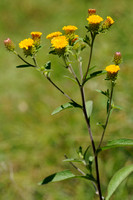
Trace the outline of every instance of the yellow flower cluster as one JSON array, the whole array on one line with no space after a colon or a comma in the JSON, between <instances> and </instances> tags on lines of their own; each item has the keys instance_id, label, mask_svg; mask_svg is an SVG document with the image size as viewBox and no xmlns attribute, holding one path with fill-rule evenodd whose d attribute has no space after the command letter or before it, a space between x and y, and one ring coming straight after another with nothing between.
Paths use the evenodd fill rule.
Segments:
<instances>
[{"instance_id":1,"label":"yellow flower cluster","mask_svg":"<svg viewBox=\"0 0 133 200\"><path fill-rule=\"evenodd\" d=\"M51 39L55 37L61 36L62 34L62 33L58 31L56 32L51 33L46 36L47 39Z\"/></svg>"},{"instance_id":2,"label":"yellow flower cluster","mask_svg":"<svg viewBox=\"0 0 133 200\"><path fill-rule=\"evenodd\" d=\"M103 20L103 18L98 15L97 15L93 14L95 15L90 15L87 19L89 23L90 24L100 24Z\"/></svg>"},{"instance_id":3,"label":"yellow flower cluster","mask_svg":"<svg viewBox=\"0 0 133 200\"><path fill-rule=\"evenodd\" d=\"M30 38L26 39L25 39L19 43L19 47L24 49L28 50L29 48L34 46L34 40Z\"/></svg>"},{"instance_id":4,"label":"yellow flower cluster","mask_svg":"<svg viewBox=\"0 0 133 200\"><path fill-rule=\"evenodd\" d=\"M31 35L33 39L36 38L40 39L39 38L41 37L42 33L40 32L31 32Z\"/></svg>"},{"instance_id":5,"label":"yellow flower cluster","mask_svg":"<svg viewBox=\"0 0 133 200\"><path fill-rule=\"evenodd\" d=\"M61 29L64 30L66 34L75 32L78 28L76 26L68 25L69 26L65 26Z\"/></svg>"},{"instance_id":6,"label":"yellow flower cluster","mask_svg":"<svg viewBox=\"0 0 133 200\"><path fill-rule=\"evenodd\" d=\"M110 65L105 68L105 69L108 73L115 74L120 70L120 67L117 65Z\"/></svg>"},{"instance_id":7,"label":"yellow flower cluster","mask_svg":"<svg viewBox=\"0 0 133 200\"><path fill-rule=\"evenodd\" d=\"M66 37L64 36L56 36L58 37L54 37L51 41L52 47L54 47L56 49L61 49L65 48L68 44L68 41Z\"/></svg>"}]
</instances>

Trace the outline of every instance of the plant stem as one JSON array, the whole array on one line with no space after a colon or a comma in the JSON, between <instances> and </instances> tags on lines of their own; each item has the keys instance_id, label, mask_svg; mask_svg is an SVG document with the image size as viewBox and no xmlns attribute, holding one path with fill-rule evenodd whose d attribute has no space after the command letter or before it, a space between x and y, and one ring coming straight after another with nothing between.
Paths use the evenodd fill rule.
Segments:
<instances>
[{"instance_id":1,"label":"plant stem","mask_svg":"<svg viewBox=\"0 0 133 200\"><path fill-rule=\"evenodd\" d=\"M93 152L95 159L95 165L97 180L97 184L99 196L99 199L102 200L102 195L100 183L99 171L98 162L98 155L96 155L96 150L94 141L90 125L90 119L88 119L86 108L85 101L84 89L82 85L80 88L82 101L83 111L84 115L88 130L89 133L92 146Z\"/></svg>"},{"instance_id":2,"label":"plant stem","mask_svg":"<svg viewBox=\"0 0 133 200\"><path fill-rule=\"evenodd\" d=\"M28 62L24 59L15 51L14 52L22 61L28 65L30 65L32 67L36 67L36 66Z\"/></svg>"},{"instance_id":3,"label":"plant stem","mask_svg":"<svg viewBox=\"0 0 133 200\"><path fill-rule=\"evenodd\" d=\"M105 133L108 123L111 111L112 105L112 100L114 88L115 83L112 81L111 82L111 93L109 99L109 107L106 120L105 123L103 132L101 138L98 148L99 149L103 141L103 140Z\"/></svg>"},{"instance_id":4,"label":"plant stem","mask_svg":"<svg viewBox=\"0 0 133 200\"><path fill-rule=\"evenodd\" d=\"M90 53L89 57L88 66L85 74L83 80L83 82L82 85L86 79L86 77L87 77L90 66L92 56L93 46L96 35L95 33L94 35L91 31L91 37L92 39L90 47Z\"/></svg>"},{"instance_id":5,"label":"plant stem","mask_svg":"<svg viewBox=\"0 0 133 200\"><path fill-rule=\"evenodd\" d=\"M47 81L48 79L50 83L58 90L72 102L73 102L73 103L78 105L73 99L62 90L49 78L51 77L45 76L47 79ZM81 107L81 106L80 105L80 107Z\"/></svg>"},{"instance_id":6,"label":"plant stem","mask_svg":"<svg viewBox=\"0 0 133 200\"><path fill-rule=\"evenodd\" d=\"M69 72L72 74L79 86L79 88L81 84L80 83L79 79L78 79L77 75L75 74L75 71L73 69L72 65L69 63L68 65L67 60L69 59L67 57L63 56L63 61L64 61L66 68L68 68ZM68 62L69 62L69 61Z\"/></svg>"}]
</instances>

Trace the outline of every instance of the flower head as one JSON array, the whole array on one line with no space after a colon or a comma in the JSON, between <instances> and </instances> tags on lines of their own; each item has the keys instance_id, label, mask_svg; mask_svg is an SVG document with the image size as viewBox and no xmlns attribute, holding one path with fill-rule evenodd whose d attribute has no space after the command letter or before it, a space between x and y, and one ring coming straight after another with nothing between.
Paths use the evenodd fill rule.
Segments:
<instances>
[{"instance_id":1,"label":"flower head","mask_svg":"<svg viewBox=\"0 0 133 200\"><path fill-rule=\"evenodd\" d=\"M76 26L68 25L69 26L65 26L61 29L64 30L66 34L70 34L75 32L78 28Z\"/></svg>"},{"instance_id":2,"label":"flower head","mask_svg":"<svg viewBox=\"0 0 133 200\"><path fill-rule=\"evenodd\" d=\"M103 18L98 15L93 14L91 15L87 18L87 19L89 26L89 30L95 32L97 32L99 28L100 24L103 20Z\"/></svg>"},{"instance_id":3,"label":"flower head","mask_svg":"<svg viewBox=\"0 0 133 200\"><path fill-rule=\"evenodd\" d=\"M7 49L7 50L12 51L14 51L15 47L15 46L11 39L10 38L6 38L8 39L4 40L4 44Z\"/></svg>"},{"instance_id":4,"label":"flower head","mask_svg":"<svg viewBox=\"0 0 133 200\"><path fill-rule=\"evenodd\" d=\"M105 69L107 72L107 79L111 80L115 80L117 77L118 72L120 69L121 68L117 65L110 65L105 68Z\"/></svg>"},{"instance_id":5,"label":"flower head","mask_svg":"<svg viewBox=\"0 0 133 200\"><path fill-rule=\"evenodd\" d=\"M87 18L89 24L100 24L103 20L103 18L98 15L93 15L95 14L91 15Z\"/></svg>"},{"instance_id":6,"label":"flower head","mask_svg":"<svg viewBox=\"0 0 133 200\"><path fill-rule=\"evenodd\" d=\"M64 36L57 36L59 37L54 37L51 41L52 47L54 47L56 49L61 49L65 48L68 44L68 41L66 37Z\"/></svg>"},{"instance_id":7,"label":"flower head","mask_svg":"<svg viewBox=\"0 0 133 200\"><path fill-rule=\"evenodd\" d=\"M19 43L19 47L27 50L32 47L34 46L34 40L30 38L26 39L25 39Z\"/></svg>"},{"instance_id":8,"label":"flower head","mask_svg":"<svg viewBox=\"0 0 133 200\"><path fill-rule=\"evenodd\" d=\"M23 49L25 55L27 56L31 55L30 56L34 54L35 52L34 44L34 40L30 38L26 39L25 39L19 43L19 47Z\"/></svg>"},{"instance_id":9,"label":"flower head","mask_svg":"<svg viewBox=\"0 0 133 200\"><path fill-rule=\"evenodd\" d=\"M57 37L62 35L62 33L58 31L59 32L54 32L47 35L46 37L47 39L51 39L55 37Z\"/></svg>"},{"instance_id":10,"label":"flower head","mask_svg":"<svg viewBox=\"0 0 133 200\"><path fill-rule=\"evenodd\" d=\"M40 38L42 34L41 32L31 32L31 35L33 40L37 39L41 39Z\"/></svg>"}]
</instances>

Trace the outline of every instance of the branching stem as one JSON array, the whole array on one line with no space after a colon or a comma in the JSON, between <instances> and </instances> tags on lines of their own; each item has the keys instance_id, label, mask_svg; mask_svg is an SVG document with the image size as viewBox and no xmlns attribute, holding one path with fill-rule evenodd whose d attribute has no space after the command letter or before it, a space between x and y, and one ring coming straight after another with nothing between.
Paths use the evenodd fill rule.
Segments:
<instances>
[{"instance_id":1,"label":"branching stem","mask_svg":"<svg viewBox=\"0 0 133 200\"><path fill-rule=\"evenodd\" d=\"M111 82L111 91L109 99L109 106L107 116L104 127L100 142L98 148L99 149L100 148L103 141L103 140L105 133L108 123L111 111L112 107L112 100L114 88L115 83L112 81Z\"/></svg>"}]
</instances>

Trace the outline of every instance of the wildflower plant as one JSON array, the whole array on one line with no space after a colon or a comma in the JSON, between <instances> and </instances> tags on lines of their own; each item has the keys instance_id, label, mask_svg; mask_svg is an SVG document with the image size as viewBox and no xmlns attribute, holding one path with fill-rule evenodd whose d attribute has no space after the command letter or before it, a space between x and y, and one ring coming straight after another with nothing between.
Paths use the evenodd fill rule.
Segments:
<instances>
[{"instance_id":1,"label":"wildflower plant","mask_svg":"<svg viewBox=\"0 0 133 200\"><path fill-rule=\"evenodd\" d=\"M104 199L109 200L119 185L133 170L133 165L129 165L124 167L114 174L107 187L107 192L103 194L100 174L98 158L100 153L105 150L118 147L133 146L133 140L124 138L110 141L103 145L103 142L111 113L112 110L118 108L114 104L113 100L113 96L115 85L117 84L117 80L119 73L120 68L119 64L121 63L122 57L120 52L117 52L114 54L113 63L107 66L103 66L103 69L93 70L95 69L91 64L95 39L98 36L108 31L114 23L114 20L109 16L104 20L101 16L97 15L95 9L89 9L88 12L86 31L86 34L84 38L79 37L76 33L78 29L76 26L70 25L65 26L62 28L62 32L58 31L49 34L45 37L50 40L50 48L49 53L58 56L63 60L65 68L70 74L69 78L75 81L79 89L80 97L81 101L79 102L75 101L73 97L70 96L61 89L54 81L51 77L52 69L52 63L53 62L49 61L42 66L38 66L36 56L41 46L41 32L31 32L31 38L25 39L20 42L19 46L23 51L24 57L17 53L16 48L13 42L9 38L4 41L5 47L19 57L25 64L17 66L17 68L21 68L32 67L41 72L41 73L58 91L64 95L68 102L60 106L53 111L52 115L56 114L65 109L72 108L78 109L83 113L88 132L90 138L87 149L84 151L80 146L77 154L77 158L68 158L65 154L65 158L64 162L69 162L71 166L75 168L81 175L76 175L69 170L65 170L51 175L45 178L40 184L42 185L46 184L50 182L55 182L64 180L72 178L83 178L91 182L95 190L96 195L98 196L100 200ZM107 101L106 106L107 112L104 123L99 123L103 131L99 134L100 139L97 146L94 140L94 135L91 128L91 115L93 111L93 104L92 100L86 101L86 96L84 88L86 84L98 76L104 76L106 86L107 85L110 85L105 91L101 90L96 90L100 93L105 96ZM85 48L89 48L88 62L87 66L83 66L81 53ZM79 75L75 71L73 65L74 60L78 61ZM76 162L80 162L83 166L83 169L77 168ZM27 56L30 56L33 62L29 63L26 59ZM107 80L110 84L106 84ZM102 131L99 128L99 132Z\"/></svg>"}]
</instances>

